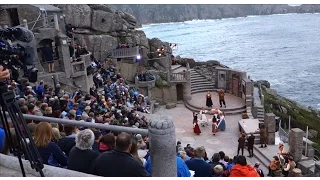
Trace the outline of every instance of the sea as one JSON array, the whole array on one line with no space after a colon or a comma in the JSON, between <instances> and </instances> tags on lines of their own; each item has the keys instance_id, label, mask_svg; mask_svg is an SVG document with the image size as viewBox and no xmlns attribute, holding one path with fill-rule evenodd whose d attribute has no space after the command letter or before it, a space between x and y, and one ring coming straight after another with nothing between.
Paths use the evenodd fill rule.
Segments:
<instances>
[{"instance_id":1,"label":"sea","mask_svg":"<svg viewBox=\"0 0 320 180\"><path fill-rule=\"evenodd\" d=\"M314 108L320 109L320 14L286 14L280 15L251 16L235 18L230 18L218 20L196 20L181 22L143 25L141 29L145 32L148 38L158 38L164 41L178 44L177 49L173 50L173 54L177 56L192 58L198 61L217 60L231 68L246 71L249 76L254 80L266 80L270 82L272 88L277 90L278 94L295 101L305 106L310 106Z\"/></svg>"}]
</instances>

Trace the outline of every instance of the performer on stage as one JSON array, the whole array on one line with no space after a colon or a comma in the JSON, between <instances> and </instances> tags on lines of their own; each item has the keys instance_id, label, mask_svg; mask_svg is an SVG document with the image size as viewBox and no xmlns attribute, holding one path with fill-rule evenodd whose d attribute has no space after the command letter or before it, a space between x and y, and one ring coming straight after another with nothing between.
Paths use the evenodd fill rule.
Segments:
<instances>
[{"instance_id":1,"label":"performer on stage","mask_svg":"<svg viewBox=\"0 0 320 180\"><path fill-rule=\"evenodd\" d=\"M214 136L215 136L215 135L217 132L217 121L216 116L213 116L212 121L212 132Z\"/></svg>"},{"instance_id":2,"label":"performer on stage","mask_svg":"<svg viewBox=\"0 0 320 180\"><path fill-rule=\"evenodd\" d=\"M207 114L207 109L206 111L204 107L202 107L202 109L199 113L200 117L199 118L199 122L201 126L208 126L208 120L205 114L206 112Z\"/></svg>"},{"instance_id":3,"label":"performer on stage","mask_svg":"<svg viewBox=\"0 0 320 180\"><path fill-rule=\"evenodd\" d=\"M198 122L197 114L195 111L193 114L193 129L195 134L199 135L201 132L201 130L200 129L197 120Z\"/></svg>"},{"instance_id":4,"label":"performer on stage","mask_svg":"<svg viewBox=\"0 0 320 180\"><path fill-rule=\"evenodd\" d=\"M219 113L218 129L221 131L225 131L226 128L225 117L223 113L223 111L220 115Z\"/></svg>"},{"instance_id":5,"label":"performer on stage","mask_svg":"<svg viewBox=\"0 0 320 180\"><path fill-rule=\"evenodd\" d=\"M208 107L212 107L213 103L212 102L211 94L208 90L208 92L206 96L206 106Z\"/></svg>"},{"instance_id":6,"label":"performer on stage","mask_svg":"<svg viewBox=\"0 0 320 180\"><path fill-rule=\"evenodd\" d=\"M218 91L219 100L220 108L222 108L222 103L225 107L226 109L226 104L224 98L225 94L224 89L223 91L222 89Z\"/></svg>"}]
</instances>

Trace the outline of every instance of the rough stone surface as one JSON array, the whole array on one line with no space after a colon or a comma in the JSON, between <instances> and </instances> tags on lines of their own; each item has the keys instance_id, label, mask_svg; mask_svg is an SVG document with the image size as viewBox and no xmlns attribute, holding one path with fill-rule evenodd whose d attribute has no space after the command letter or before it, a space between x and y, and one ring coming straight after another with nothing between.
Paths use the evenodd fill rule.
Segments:
<instances>
[{"instance_id":1,"label":"rough stone surface","mask_svg":"<svg viewBox=\"0 0 320 180\"><path fill-rule=\"evenodd\" d=\"M274 133L276 129L276 127L275 114L271 113L266 113L265 116L264 123L267 129L268 133Z\"/></svg>"},{"instance_id":2,"label":"rough stone surface","mask_svg":"<svg viewBox=\"0 0 320 180\"><path fill-rule=\"evenodd\" d=\"M166 108L169 109L175 108L176 107L176 103L168 103L167 105L166 103Z\"/></svg>"},{"instance_id":3,"label":"rough stone surface","mask_svg":"<svg viewBox=\"0 0 320 180\"><path fill-rule=\"evenodd\" d=\"M267 93L273 95L273 96L277 96L277 91L275 89L271 89L267 88L266 91Z\"/></svg>"},{"instance_id":4,"label":"rough stone surface","mask_svg":"<svg viewBox=\"0 0 320 180\"><path fill-rule=\"evenodd\" d=\"M150 119L149 129L150 147L150 154L152 154L151 158L152 172L152 177L177 177L176 154L176 150L175 148L176 144L175 127L171 116L165 116L153 115L149 117Z\"/></svg>"},{"instance_id":5,"label":"rough stone surface","mask_svg":"<svg viewBox=\"0 0 320 180\"><path fill-rule=\"evenodd\" d=\"M114 13L107 12L100 10L94 10L92 16L92 29L102 32L124 31L125 31L129 30L128 29L129 24L118 15Z\"/></svg>"},{"instance_id":6,"label":"rough stone surface","mask_svg":"<svg viewBox=\"0 0 320 180\"><path fill-rule=\"evenodd\" d=\"M92 10L90 7L90 6L83 4L70 4L66 5L61 5L61 9L62 9L66 17L65 18L67 24L71 24L76 26L79 27L86 28L90 28L91 26L91 18Z\"/></svg>"},{"instance_id":7,"label":"rough stone surface","mask_svg":"<svg viewBox=\"0 0 320 180\"><path fill-rule=\"evenodd\" d=\"M255 82L258 84L259 84L259 83L264 86L268 88L270 88L270 83L266 80L259 80Z\"/></svg>"},{"instance_id":8,"label":"rough stone surface","mask_svg":"<svg viewBox=\"0 0 320 180\"><path fill-rule=\"evenodd\" d=\"M294 159L296 162L300 160L301 159L304 146L303 145L303 136L304 132L301 129L297 128L292 128L289 135L290 136L289 141L290 147L289 152L293 155Z\"/></svg>"}]
</instances>

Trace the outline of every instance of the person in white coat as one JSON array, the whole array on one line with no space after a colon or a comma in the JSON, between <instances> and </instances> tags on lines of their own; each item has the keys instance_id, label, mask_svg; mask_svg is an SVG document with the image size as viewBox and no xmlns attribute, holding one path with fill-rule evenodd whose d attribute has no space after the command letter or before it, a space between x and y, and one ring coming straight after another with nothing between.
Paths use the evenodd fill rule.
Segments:
<instances>
[{"instance_id":1,"label":"person in white coat","mask_svg":"<svg viewBox=\"0 0 320 180\"><path fill-rule=\"evenodd\" d=\"M207 113L207 109L206 111L204 108L203 106L199 113L199 117L200 116L198 120L199 124L204 127L204 126L208 126L208 120L205 114Z\"/></svg>"}]
</instances>

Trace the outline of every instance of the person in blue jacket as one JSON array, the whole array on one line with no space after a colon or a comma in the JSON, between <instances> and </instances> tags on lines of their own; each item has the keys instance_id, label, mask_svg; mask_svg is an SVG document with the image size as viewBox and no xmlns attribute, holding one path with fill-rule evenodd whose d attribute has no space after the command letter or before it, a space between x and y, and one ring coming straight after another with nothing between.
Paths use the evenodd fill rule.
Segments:
<instances>
[{"instance_id":1,"label":"person in blue jacket","mask_svg":"<svg viewBox=\"0 0 320 180\"><path fill-rule=\"evenodd\" d=\"M180 157L176 156L177 168L177 176L180 177L190 177L191 175L190 171L189 170L189 169L185 163ZM151 160L150 155L147 160L146 165L145 167L147 172L150 174L152 173L151 162Z\"/></svg>"}]
</instances>

